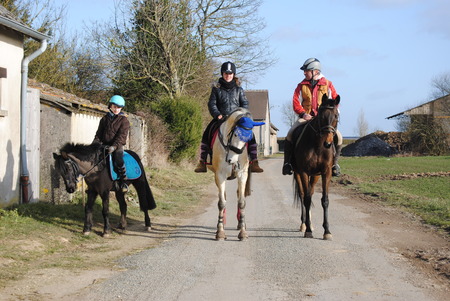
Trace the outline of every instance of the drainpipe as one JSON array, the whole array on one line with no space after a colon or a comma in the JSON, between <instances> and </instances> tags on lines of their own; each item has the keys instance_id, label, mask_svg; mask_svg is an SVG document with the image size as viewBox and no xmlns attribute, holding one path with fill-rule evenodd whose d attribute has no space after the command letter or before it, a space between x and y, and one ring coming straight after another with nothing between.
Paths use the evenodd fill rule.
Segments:
<instances>
[{"instance_id":1,"label":"drainpipe","mask_svg":"<svg viewBox=\"0 0 450 301\"><path fill-rule=\"evenodd\" d=\"M46 50L47 46L47 40L43 39L41 42L40 48L27 57L24 58L22 62L22 67L21 71L22 75L21 80L21 174L20 179L22 196L21 199L22 204L29 202L29 173L27 163L26 132L27 128L26 109L27 90L28 84L28 66L31 61L40 55Z\"/></svg>"}]
</instances>

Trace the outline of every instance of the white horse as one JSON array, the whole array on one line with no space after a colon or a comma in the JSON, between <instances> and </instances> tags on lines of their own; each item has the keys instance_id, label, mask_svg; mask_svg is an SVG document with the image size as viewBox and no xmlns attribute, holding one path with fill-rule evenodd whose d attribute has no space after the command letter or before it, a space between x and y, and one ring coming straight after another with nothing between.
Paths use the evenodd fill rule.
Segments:
<instances>
[{"instance_id":1,"label":"white horse","mask_svg":"<svg viewBox=\"0 0 450 301\"><path fill-rule=\"evenodd\" d=\"M226 239L224 228L226 221L226 180L237 178L238 184L237 192L238 204L238 211L237 215L238 223L237 227L240 231L238 236L239 240L244 240L249 237L246 231L245 214L244 212L246 204L245 197L250 195L251 191L250 186L250 181L249 162L247 148L247 142L251 140L253 134L251 129L255 126L263 125L265 122L253 122L250 112L246 109L240 108L228 116L228 117L220 126L212 150L212 164L207 167L215 173L215 182L219 191L219 199L218 203L219 213L216 236L216 240L222 240Z\"/></svg>"}]
</instances>

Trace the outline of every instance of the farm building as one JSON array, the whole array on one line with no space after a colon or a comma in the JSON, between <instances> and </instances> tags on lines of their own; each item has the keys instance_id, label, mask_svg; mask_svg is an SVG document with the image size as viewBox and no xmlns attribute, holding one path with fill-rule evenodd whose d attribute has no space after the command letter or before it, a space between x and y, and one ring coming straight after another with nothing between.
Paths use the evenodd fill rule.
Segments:
<instances>
[{"instance_id":1,"label":"farm building","mask_svg":"<svg viewBox=\"0 0 450 301\"><path fill-rule=\"evenodd\" d=\"M410 109L396 114L391 116L387 117L387 119L395 118L399 118L406 115L412 119L418 116L427 116L431 117L440 125L447 135L447 141L450 146L450 94L445 96L444 96Z\"/></svg>"},{"instance_id":2,"label":"farm building","mask_svg":"<svg viewBox=\"0 0 450 301\"><path fill-rule=\"evenodd\" d=\"M256 121L261 122L261 121L266 123L264 126L256 127L253 129L258 145L260 155L270 155L279 152L277 140L277 135L278 129L271 123L270 114L269 98L269 94L268 90L246 90L245 93L247 98L249 102L249 109L252 114L253 119Z\"/></svg>"}]
</instances>

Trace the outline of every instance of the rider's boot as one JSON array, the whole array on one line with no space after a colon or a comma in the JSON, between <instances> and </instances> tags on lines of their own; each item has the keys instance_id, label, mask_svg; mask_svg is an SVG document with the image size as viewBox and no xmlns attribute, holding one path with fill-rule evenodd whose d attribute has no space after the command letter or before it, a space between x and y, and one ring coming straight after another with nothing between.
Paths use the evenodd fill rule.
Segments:
<instances>
[{"instance_id":1,"label":"rider's boot","mask_svg":"<svg viewBox=\"0 0 450 301\"><path fill-rule=\"evenodd\" d=\"M332 175L332 176L336 177L340 176L341 172L340 171L340 167L338 163L338 160L340 156L342 148L342 145L337 145L336 148L336 152L333 160Z\"/></svg>"},{"instance_id":2,"label":"rider's boot","mask_svg":"<svg viewBox=\"0 0 450 301\"><path fill-rule=\"evenodd\" d=\"M285 139L284 146L284 161L282 170L282 174L285 175L292 175L293 172L291 162L293 147L292 143L289 140Z\"/></svg>"},{"instance_id":3,"label":"rider's boot","mask_svg":"<svg viewBox=\"0 0 450 301\"><path fill-rule=\"evenodd\" d=\"M261 173L264 171L259 165L257 157L258 153L256 140L253 137L252 139L248 145L248 153L250 160L250 171L253 173Z\"/></svg>"},{"instance_id":4,"label":"rider's boot","mask_svg":"<svg viewBox=\"0 0 450 301\"><path fill-rule=\"evenodd\" d=\"M253 173L262 173L264 170L259 166L258 161L257 159L250 161L250 171Z\"/></svg>"},{"instance_id":5,"label":"rider's boot","mask_svg":"<svg viewBox=\"0 0 450 301\"><path fill-rule=\"evenodd\" d=\"M200 161L199 162L196 167L194 171L197 173L203 173L207 172L206 162L208 153L208 145L202 142L201 145Z\"/></svg>"},{"instance_id":6,"label":"rider's boot","mask_svg":"<svg viewBox=\"0 0 450 301\"><path fill-rule=\"evenodd\" d=\"M125 165L119 168L118 167L118 172L119 180L118 178L119 189L124 193L128 192L128 186L125 181L127 180L126 172L126 168Z\"/></svg>"}]
</instances>

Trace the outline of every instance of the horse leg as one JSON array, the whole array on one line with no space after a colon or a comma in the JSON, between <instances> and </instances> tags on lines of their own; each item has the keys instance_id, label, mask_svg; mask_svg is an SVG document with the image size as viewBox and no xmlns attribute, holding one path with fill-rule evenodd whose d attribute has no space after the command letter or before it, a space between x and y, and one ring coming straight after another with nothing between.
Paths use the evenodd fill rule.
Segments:
<instances>
[{"instance_id":1,"label":"horse leg","mask_svg":"<svg viewBox=\"0 0 450 301\"><path fill-rule=\"evenodd\" d=\"M101 193L102 203L102 215L104 220L104 224L103 237L108 238L111 232L111 230L109 216L109 191L108 191Z\"/></svg>"},{"instance_id":2,"label":"horse leg","mask_svg":"<svg viewBox=\"0 0 450 301\"><path fill-rule=\"evenodd\" d=\"M242 175L238 177L238 230L240 230L239 235L238 233L238 238L240 241L248 239L248 235L246 231L245 214L246 201L245 196L245 192L247 177L247 175L243 173Z\"/></svg>"},{"instance_id":3,"label":"horse leg","mask_svg":"<svg viewBox=\"0 0 450 301\"><path fill-rule=\"evenodd\" d=\"M320 177L321 176L312 176L311 175L309 184L310 184L309 188L311 199L311 205L312 203L312 197L314 194L315 189L315 185L316 185ZM314 231L314 227L312 223L312 213L310 209L309 213L310 223L310 227L311 231Z\"/></svg>"},{"instance_id":4,"label":"horse leg","mask_svg":"<svg viewBox=\"0 0 450 301\"><path fill-rule=\"evenodd\" d=\"M89 235L92 229L93 221L93 206L96 198L98 194L94 191L88 190L87 189L88 199L84 209L85 211L85 220L83 230L83 234L85 235Z\"/></svg>"},{"instance_id":5,"label":"horse leg","mask_svg":"<svg viewBox=\"0 0 450 301\"><path fill-rule=\"evenodd\" d=\"M116 198L119 204L121 215L119 225L118 223L117 228L121 230L126 231L127 225L126 217L127 213L127 206L123 192L119 190L120 191L115 192Z\"/></svg>"},{"instance_id":6,"label":"horse leg","mask_svg":"<svg viewBox=\"0 0 450 301\"><path fill-rule=\"evenodd\" d=\"M329 231L328 215L328 211L329 201L328 192L329 182L331 178L331 173L326 175L322 176L322 191L323 189L321 201L323 210L323 224L324 232L323 239L326 240L332 240L332 236L330 230Z\"/></svg>"},{"instance_id":7,"label":"horse leg","mask_svg":"<svg viewBox=\"0 0 450 301\"><path fill-rule=\"evenodd\" d=\"M225 189L225 180L224 180L220 183L216 178L216 183L219 189L219 199L218 204L219 214L218 219L216 236L216 240L222 240L226 239L224 228L225 212L226 208Z\"/></svg>"},{"instance_id":8,"label":"horse leg","mask_svg":"<svg viewBox=\"0 0 450 301\"><path fill-rule=\"evenodd\" d=\"M305 212L305 232L304 237L309 238L313 238L313 237L311 226L311 215L310 211L311 209L312 197L309 193L309 191L307 191L304 198Z\"/></svg>"}]
</instances>

